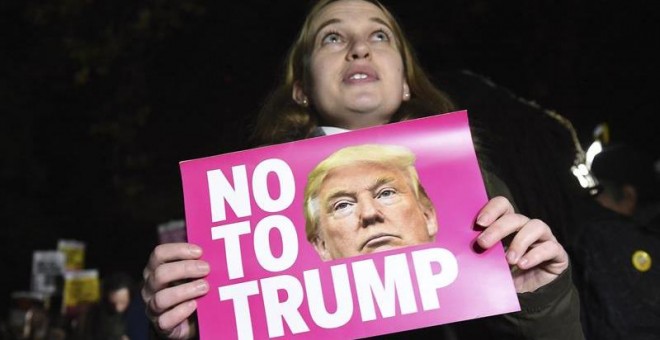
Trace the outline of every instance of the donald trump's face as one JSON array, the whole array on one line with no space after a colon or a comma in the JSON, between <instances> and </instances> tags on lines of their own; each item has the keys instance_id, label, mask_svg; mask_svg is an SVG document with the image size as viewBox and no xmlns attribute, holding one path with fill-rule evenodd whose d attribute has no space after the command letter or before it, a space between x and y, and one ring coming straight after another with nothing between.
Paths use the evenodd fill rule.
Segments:
<instances>
[{"instance_id":1,"label":"donald trump's face","mask_svg":"<svg viewBox=\"0 0 660 340\"><path fill-rule=\"evenodd\" d=\"M435 211L431 205L421 203L413 188L413 184L407 173L396 167L390 167L383 164L371 162L356 162L356 163L335 168L329 171L321 184L317 197L318 233L313 245L323 260L335 259L370 253L433 241L438 229Z\"/></svg>"}]
</instances>

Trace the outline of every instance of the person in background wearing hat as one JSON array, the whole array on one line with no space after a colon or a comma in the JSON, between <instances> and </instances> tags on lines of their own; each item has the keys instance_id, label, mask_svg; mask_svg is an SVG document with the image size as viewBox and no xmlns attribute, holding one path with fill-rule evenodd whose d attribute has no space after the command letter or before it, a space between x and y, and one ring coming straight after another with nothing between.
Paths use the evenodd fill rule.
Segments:
<instances>
[{"instance_id":1,"label":"person in background wearing hat","mask_svg":"<svg viewBox=\"0 0 660 340\"><path fill-rule=\"evenodd\" d=\"M655 219L648 213L649 207L657 206L658 186L652 160L640 151L626 145L613 145L606 148L594 158L591 170L601 184L601 190L594 199L601 211L591 212L581 228L574 257L574 277L581 297L583 329L587 339L657 339L660 334L660 227L658 223L657 208Z\"/></svg>"}]
</instances>

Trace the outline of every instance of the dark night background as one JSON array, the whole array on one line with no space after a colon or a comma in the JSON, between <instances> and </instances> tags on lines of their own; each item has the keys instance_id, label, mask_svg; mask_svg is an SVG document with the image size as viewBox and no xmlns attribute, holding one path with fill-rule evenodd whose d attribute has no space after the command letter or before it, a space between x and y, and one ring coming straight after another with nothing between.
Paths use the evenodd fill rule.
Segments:
<instances>
[{"instance_id":1,"label":"dark night background","mask_svg":"<svg viewBox=\"0 0 660 340\"><path fill-rule=\"evenodd\" d=\"M87 242L86 268L98 268L102 274L120 268L138 277L157 238L157 224L184 217L178 161L245 148L253 117L279 75L281 61L303 19L306 2L289 0L228 2L192 0L112 1L75 0L61 1L29 1L11 0L0 3L0 153L0 195L2 224L0 251L3 267L0 282L0 306L6 306L11 290L28 290L32 250L54 249L60 237ZM436 76L446 69L466 68L484 75L520 95L571 118L585 147L596 123L608 121L614 141L629 141L660 157L660 131L652 122L657 109L658 12L650 9L652 1L445 1L386 1L401 20L427 70L442 88L442 80Z\"/></svg>"}]
</instances>

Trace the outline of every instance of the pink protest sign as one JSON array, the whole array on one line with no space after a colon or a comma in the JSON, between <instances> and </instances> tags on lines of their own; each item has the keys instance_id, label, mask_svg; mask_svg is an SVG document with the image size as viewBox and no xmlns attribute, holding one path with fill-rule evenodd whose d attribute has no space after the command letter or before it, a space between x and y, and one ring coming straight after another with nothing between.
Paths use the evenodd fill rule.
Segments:
<instances>
[{"instance_id":1,"label":"pink protest sign","mask_svg":"<svg viewBox=\"0 0 660 340\"><path fill-rule=\"evenodd\" d=\"M203 259L210 263L210 292L198 300L198 318L201 338L208 339L299 337L325 339L366 337L516 311L520 309L501 245L478 252L473 246L478 233L474 226L477 213L487 200L468 125L467 111L452 113L300 141L181 162L188 240L204 248Z\"/></svg>"}]
</instances>

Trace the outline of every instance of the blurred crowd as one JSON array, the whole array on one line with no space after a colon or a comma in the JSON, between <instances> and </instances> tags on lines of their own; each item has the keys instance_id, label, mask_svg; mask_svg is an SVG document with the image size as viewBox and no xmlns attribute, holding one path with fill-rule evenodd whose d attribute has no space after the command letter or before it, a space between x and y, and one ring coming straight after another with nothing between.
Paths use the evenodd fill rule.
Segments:
<instances>
[{"instance_id":1,"label":"blurred crowd","mask_svg":"<svg viewBox=\"0 0 660 340\"><path fill-rule=\"evenodd\" d=\"M62 240L58 241L56 249L48 250L37 250L33 252L32 275L29 289L12 292L5 319L0 321L0 339L13 339L90 340L94 339L117 340L149 340L149 321L145 313L145 306L140 293L143 280L128 273L135 273L135 268L108 271L86 268L85 261L86 243L78 240ZM156 226L159 243L185 241L185 228L183 220L172 220Z\"/></svg>"},{"instance_id":2,"label":"blurred crowd","mask_svg":"<svg viewBox=\"0 0 660 340\"><path fill-rule=\"evenodd\" d=\"M12 294L7 321L3 319L0 335L2 339L105 339L109 340L148 339L149 335L148 321L144 312L145 307L139 295L139 285L127 274L123 272L113 272L102 278L98 296L87 301L79 301L73 306L65 306L67 298L63 297L61 293L49 294L32 291L16 292Z\"/></svg>"}]
</instances>

